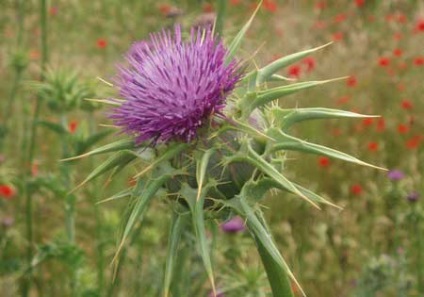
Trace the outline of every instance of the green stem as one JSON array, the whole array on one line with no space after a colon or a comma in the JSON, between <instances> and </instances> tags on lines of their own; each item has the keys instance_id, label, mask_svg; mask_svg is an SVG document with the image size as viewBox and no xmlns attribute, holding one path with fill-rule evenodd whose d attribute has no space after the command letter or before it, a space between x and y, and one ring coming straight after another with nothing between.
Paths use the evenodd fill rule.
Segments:
<instances>
[{"instance_id":1,"label":"green stem","mask_svg":"<svg viewBox=\"0 0 424 297\"><path fill-rule=\"evenodd\" d=\"M35 145L37 137L36 133L37 127L37 123L39 118L41 107L41 98L38 96L35 103L34 113L33 114L28 143L28 153L25 164L24 176L23 178L25 187L24 191L25 199L25 209L26 219L25 223L26 227L27 247L27 251L26 255L27 265L29 268L28 273L24 280L22 297L28 297L33 279L31 265L33 257L34 238L33 229L34 225L33 218L33 203L32 195L33 191L30 189L31 167L35 153ZM44 80L44 74L48 60L47 29L47 0L40 0L40 16L41 38L41 80ZM23 35L18 35L21 40Z\"/></svg>"},{"instance_id":2,"label":"green stem","mask_svg":"<svg viewBox=\"0 0 424 297\"><path fill-rule=\"evenodd\" d=\"M228 0L218 0L217 3L217 16L215 24L215 35L219 36L219 38L223 38L223 32L225 16L227 3Z\"/></svg>"},{"instance_id":3,"label":"green stem","mask_svg":"<svg viewBox=\"0 0 424 297\"><path fill-rule=\"evenodd\" d=\"M99 206L96 202L98 202L93 198L93 204L95 216L96 231L97 249L97 279L99 296L103 296L104 280L104 249L103 230L101 216ZM88 113L88 119L89 131L90 137L96 133L96 125L93 111ZM96 185L98 184L97 180L93 180L92 186L93 192L100 188ZM94 168L95 164L95 158L90 158L91 162L91 167ZM92 197L97 197L93 193Z\"/></svg>"},{"instance_id":4,"label":"green stem","mask_svg":"<svg viewBox=\"0 0 424 297\"><path fill-rule=\"evenodd\" d=\"M424 249L421 231L420 228L420 223L421 215L417 207L417 205L414 205L413 212L414 219L413 224L413 229L414 233L413 233L416 240L415 245L415 250L417 253L416 265L417 269L417 273L418 291L421 295L424 294L424 272L423 263L423 249Z\"/></svg>"},{"instance_id":5,"label":"green stem","mask_svg":"<svg viewBox=\"0 0 424 297\"><path fill-rule=\"evenodd\" d=\"M65 196L63 197L65 202L65 225L67 240L70 245L75 245L75 196L67 193L71 190L71 170L70 166L68 162L63 162L61 165L61 175L63 183L64 188L66 192ZM77 270L74 265L72 265L71 276L70 275L69 285L72 297L77 296ZM70 156L69 147L69 135L65 134L61 140L62 144L62 158L66 158ZM61 116L61 124L65 131L68 129L68 122L66 113L63 112Z\"/></svg>"}]
</instances>

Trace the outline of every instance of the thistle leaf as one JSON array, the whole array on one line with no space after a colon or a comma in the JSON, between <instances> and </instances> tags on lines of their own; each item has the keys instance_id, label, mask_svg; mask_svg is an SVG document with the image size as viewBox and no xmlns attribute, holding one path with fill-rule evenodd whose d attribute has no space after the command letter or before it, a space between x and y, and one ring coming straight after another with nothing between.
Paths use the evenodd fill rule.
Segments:
<instances>
[{"instance_id":1,"label":"thistle leaf","mask_svg":"<svg viewBox=\"0 0 424 297\"><path fill-rule=\"evenodd\" d=\"M63 159L60 161L68 161L83 158L89 156L91 156L110 152L114 152L127 149L131 149L135 148L135 144L133 140L124 139L114 142L110 143L86 153L81 155L69 158Z\"/></svg>"},{"instance_id":2,"label":"thistle leaf","mask_svg":"<svg viewBox=\"0 0 424 297\"><path fill-rule=\"evenodd\" d=\"M261 219L259 210L255 210L250 206L248 204L243 196L235 197L231 202L232 206L240 215L246 219L247 227L252 234L257 244L258 251L266 271L272 290L274 297L293 297L289 279L292 279L299 287L303 295L305 295L286 262L279 252L270 232Z\"/></svg>"},{"instance_id":3,"label":"thistle leaf","mask_svg":"<svg viewBox=\"0 0 424 297\"><path fill-rule=\"evenodd\" d=\"M181 236L183 231L186 224L186 219L187 215L175 214L172 220L171 229L168 240L168 248L167 257L164 276L163 297L170 297L170 292L171 282L173 278L174 266L177 258L178 252L178 247Z\"/></svg>"},{"instance_id":4,"label":"thistle leaf","mask_svg":"<svg viewBox=\"0 0 424 297\"><path fill-rule=\"evenodd\" d=\"M198 244L199 244L199 251L203 261L209 280L211 284L214 295L216 295L216 290L213 273L212 263L205 230L204 213L204 208L203 210L204 202L204 194L196 201L195 208L193 214L193 224Z\"/></svg>"},{"instance_id":5,"label":"thistle leaf","mask_svg":"<svg viewBox=\"0 0 424 297\"><path fill-rule=\"evenodd\" d=\"M166 147L165 151L161 152L159 157L155 158L156 159L139 173L138 174L134 176L134 178L138 178L154 168L159 164L165 161L167 161L171 159L176 156L184 150L189 146L189 144L183 143L175 143Z\"/></svg>"},{"instance_id":6,"label":"thistle leaf","mask_svg":"<svg viewBox=\"0 0 424 297\"><path fill-rule=\"evenodd\" d=\"M105 173L113 169L120 167L124 164L124 166L136 158L136 156L133 152L128 150L123 150L125 151L120 151L111 156L105 161L94 169L85 180L81 183L73 190L71 191L73 192L78 189L84 185L88 182Z\"/></svg>"},{"instance_id":7,"label":"thistle leaf","mask_svg":"<svg viewBox=\"0 0 424 297\"><path fill-rule=\"evenodd\" d=\"M268 129L267 134L275 139L276 139L276 143L272 145L271 151L285 150L289 150L322 155L338 159L357 164L374 168L379 169L385 170L385 169L362 161L352 156L342 152L320 145L308 142L289 135L272 127L271 129Z\"/></svg>"},{"instance_id":8,"label":"thistle leaf","mask_svg":"<svg viewBox=\"0 0 424 297\"><path fill-rule=\"evenodd\" d=\"M197 158L199 159L196 164L196 178L198 186L196 201L198 201L201 195L202 190L203 188L207 167L209 163L210 158L215 151L215 150L216 149L213 148L206 150L203 154L201 158Z\"/></svg>"},{"instance_id":9,"label":"thistle leaf","mask_svg":"<svg viewBox=\"0 0 424 297\"><path fill-rule=\"evenodd\" d=\"M281 69L286 67L300 60L321 49L333 43L331 42L324 45L314 48L300 52L289 55L278 59L272 62L258 71L257 80L256 84L257 86L270 79L275 73Z\"/></svg>"},{"instance_id":10,"label":"thistle leaf","mask_svg":"<svg viewBox=\"0 0 424 297\"><path fill-rule=\"evenodd\" d=\"M47 128L53 132L54 132L60 135L63 135L68 133L68 131L60 124L47 121L37 121L37 125L43 126L46 128Z\"/></svg>"},{"instance_id":11,"label":"thistle leaf","mask_svg":"<svg viewBox=\"0 0 424 297\"><path fill-rule=\"evenodd\" d=\"M271 178L276 182L282 187L288 191L297 195L305 200L317 208L320 209L316 203L312 201L296 188L296 186L290 181L268 162L255 152L253 148L248 143L247 148L247 154L237 154L226 159L228 163L239 161L244 161L250 163Z\"/></svg>"},{"instance_id":12,"label":"thistle leaf","mask_svg":"<svg viewBox=\"0 0 424 297\"><path fill-rule=\"evenodd\" d=\"M94 134L90 136L85 140L77 146L77 150L76 151L77 155L79 155L86 151L87 149L96 143L100 141L107 136L113 131L109 130L106 130Z\"/></svg>"},{"instance_id":13,"label":"thistle leaf","mask_svg":"<svg viewBox=\"0 0 424 297\"><path fill-rule=\"evenodd\" d=\"M115 262L119 255L123 247L128 236L132 230L137 220L142 217L146 210L149 204L156 194L166 181L179 172L171 167L170 165L165 163L160 168L159 166L154 175L151 179L147 180L139 180L135 190L134 191L132 196L135 202L130 206L130 213L126 223L122 234L121 239L114 257L113 262Z\"/></svg>"},{"instance_id":14,"label":"thistle leaf","mask_svg":"<svg viewBox=\"0 0 424 297\"><path fill-rule=\"evenodd\" d=\"M278 87L267 89L269 90L259 91L257 94L256 98L251 102L250 106L251 110L264 105L272 101L291 94L310 88L320 85L346 78L338 78L336 79L327 80L321 81L311 81L296 83Z\"/></svg>"},{"instance_id":15,"label":"thistle leaf","mask_svg":"<svg viewBox=\"0 0 424 297\"><path fill-rule=\"evenodd\" d=\"M245 35L257 13L262 4L262 0L261 0L250 18L246 24L245 24L232 41L228 47L228 50L227 55L225 59L225 63L227 64L231 62L235 55L240 45L243 40Z\"/></svg>"},{"instance_id":16,"label":"thistle leaf","mask_svg":"<svg viewBox=\"0 0 424 297\"><path fill-rule=\"evenodd\" d=\"M324 108L300 108L285 110L277 106L270 108L267 112L273 120L275 126L280 127L284 131L288 129L295 124L301 122L310 120L323 119L346 118L369 118L380 117L376 115L365 115L343 110Z\"/></svg>"},{"instance_id":17,"label":"thistle leaf","mask_svg":"<svg viewBox=\"0 0 424 297\"><path fill-rule=\"evenodd\" d=\"M97 202L96 204L99 204L108 202L119 199L131 196L133 189L131 188L124 190L111 196L107 198Z\"/></svg>"}]
</instances>

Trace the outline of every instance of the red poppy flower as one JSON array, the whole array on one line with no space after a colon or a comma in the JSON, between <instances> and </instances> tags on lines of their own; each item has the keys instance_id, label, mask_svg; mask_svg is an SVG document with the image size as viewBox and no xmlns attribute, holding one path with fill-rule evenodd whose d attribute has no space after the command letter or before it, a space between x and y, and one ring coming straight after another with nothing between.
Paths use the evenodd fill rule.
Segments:
<instances>
[{"instance_id":1,"label":"red poppy flower","mask_svg":"<svg viewBox=\"0 0 424 297\"><path fill-rule=\"evenodd\" d=\"M397 128L398 132L401 134L405 134L409 132L409 126L404 124L399 124Z\"/></svg>"},{"instance_id":2,"label":"red poppy flower","mask_svg":"<svg viewBox=\"0 0 424 297\"><path fill-rule=\"evenodd\" d=\"M104 38L99 38L96 43L98 48L101 49L102 49L106 48L108 44L107 40L103 39Z\"/></svg>"},{"instance_id":3,"label":"red poppy flower","mask_svg":"<svg viewBox=\"0 0 424 297\"><path fill-rule=\"evenodd\" d=\"M406 110L409 110L413 108L413 106L412 102L407 99L403 99L405 100L402 100L401 105L402 108Z\"/></svg>"},{"instance_id":4,"label":"red poppy flower","mask_svg":"<svg viewBox=\"0 0 424 297\"><path fill-rule=\"evenodd\" d=\"M399 23L405 23L407 22L407 18L405 14L401 13L398 13L396 16L396 21Z\"/></svg>"},{"instance_id":5,"label":"red poppy flower","mask_svg":"<svg viewBox=\"0 0 424 297\"><path fill-rule=\"evenodd\" d=\"M333 33L332 36L333 41L338 41L343 40L343 33L341 32L335 32L337 33Z\"/></svg>"},{"instance_id":6,"label":"red poppy flower","mask_svg":"<svg viewBox=\"0 0 424 297\"><path fill-rule=\"evenodd\" d=\"M403 33L398 32L394 33L393 38L398 41L402 39L403 35L401 34Z\"/></svg>"},{"instance_id":7,"label":"red poppy flower","mask_svg":"<svg viewBox=\"0 0 424 297\"><path fill-rule=\"evenodd\" d=\"M322 10L326 8L327 4L325 1L319 1L315 3L315 8L319 10Z\"/></svg>"},{"instance_id":8,"label":"red poppy flower","mask_svg":"<svg viewBox=\"0 0 424 297\"><path fill-rule=\"evenodd\" d=\"M376 142L369 142L367 146L368 150L374 152L378 150L379 148L379 144Z\"/></svg>"},{"instance_id":9,"label":"red poppy flower","mask_svg":"<svg viewBox=\"0 0 424 297\"><path fill-rule=\"evenodd\" d=\"M171 5L167 4L160 4L158 7L158 8L160 12L163 16L167 16L171 10Z\"/></svg>"},{"instance_id":10,"label":"red poppy flower","mask_svg":"<svg viewBox=\"0 0 424 297\"><path fill-rule=\"evenodd\" d=\"M301 67L298 65L291 65L288 69L288 74L290 77L299 78L299 77L301 73Z\"/></svg>"},{"instance_id":11,"label":"red poppy flower","mask_svg":"<svg viewBox=\"0 0 424 297\"><path fill-rule=\"evenodd\" d=\"M366 126L371 126L374 122L374 118L366 118L362 120L363 125Z\"/></svg>"},{"instance_id":12,"label":"red poppy flower","mask_svg":"<svg viewBox=\"0 0 424 297\"><path fill-rule=\"evenodd\" d=\"M419 136L415 136L411 138L406 141L406 147L409 149L416 149L419 145L421 140L421 136L417 135Z\"/></svg>"},{"instance_id":13,"label":"red poppy flower","mask_svg":"<svg viewBox=\"0 0 424 297\"><path fill-rule=\"evenodd\" d=\"M355 195L359 195L361 194L363 190L361 185L357 184L353 184L355 185L352 185L350 189L351 193Z\"/></svg>"},{"instance_id":14,"label":"red poppy flower","mask_svg":"<svg viewBox=\"0 0 424 297\"><path fill-rule=\"evenodd\" d=\"M307 57L302 60L302 63L306 65L306 70L307 72L311 72L315 67L316 66L316 62L314 58L312 57Z\"/></svg>"},{"instance_id":15,"label":"red poppy flower","mask_svg":"<svg viewBox=\"0 0 424 297\"><path fill-rule=\"evenodd\" d=\"M78 122L74 120L72 121L68 124L68 128L69 132L73 134L74 133L75 133L78 127Z\"/></svg>"},{"instance_id":16,"label":"red poppy flower","mask_svg":"<svg viewBox=\"0 0 424 297\"><path fill-rule=\"evenodd\" d=\"M397 57L401 57L403 55L403 51L401 49L397 48L393 50L393 55Z\"/></svg>"},{"instance_id":17,"label":"red poppy flower","mask_svg":"<svg viewBox=\"0 0 424 297\"><path fill-rule=\"evenodd\" d=\"M347 15L343 13L336 15L334 19L334 22L339 23L343 22L347 19Z\"/></svg>"},{"instance_id":18,"label":"red poppy flower","mask_svg":"<svg viewBox=\"0 0 424 297\"><path fill-rule=\"evenodd\" d=\"M240 4L241 2L241 0L230 0L230 4L234 6L236 6Z\"/></svg>"},{"instance_id":19,"label":"red poppy flower","mask_svg":"<svg viewBox=\"0 0 424 297\"><path fill-rule=\"evenodd\" d=\"M350 99L350 96L344 96L340 97L337 101L337 104L340 105L347 103Z\"/></svg>"},{"instance_id":20,"label":"red poppy flower","mask_svg":"<svg viewBox=\"0 0 424 297\"><path fill-rule=\"evenodd\" d=\"M213 5L209 3L205 3L203 6L203 12L206 13L210 13L214 11L214 9Z\"/></svg>"},{"instance_id":21,"label":"red poppy flower","mask_svg":"<svg viewBox=\"0 0 424 297\"><path fill-rule=\"evenodd\" d=\"M325 168L329 166L330 164L330 159L328 157L322 156L318 158L318 165L321 167Z\"/></svg>"},{"instance_id":22,"label":"red poppy flower","mask_svg":"<svg viewBox=\"0 0 424 297\"><path fill-rule=\"evenodd\" d=\"M416 22L415 29L415 30L420 32L424 32L424 19L420 19Z\"/></svg>"},{"instance_id":23,"label":"red poppy flower","mask_svg":"<svg viewBox=\"0 0 424 297\"><path fill-rule=\"evenodd\" d=\"M365 2L365 0L355 0L355 4L357 7L361 7L364 6Z\"/></svg>"},{"instance_id":24,"label":"red poppy flower","mask_svg":"<svg viewBox=\"0 0 424 297\"><path fill-rule=\"evenodd\" d=\"M275 13L277 10L277 5L275 1L271 0L264 0L263 3L263 5L264 9L272 13Z\"/></svg>"},{"instance_id":25,"label":"red poppy flower","mask_svg":"<svg viewBox=\"0 0 424 297\"><path fill-rule=\"evenodd\" d=\"M354 76L349 76L346 81L346 85L349 87L355 87L357 84L357 78Z\"/></svg>"},{"instance_id":26,"label":"red poppy flower","mask_svg":"<svg viewBox=\"0 0 424 297\"><path fill-rule=\"evenodd\" d=\"M416 57L414 60L414 65L419 66L423 66L424 64L424 57Z\"/></svg>"},{"instance_id":27,"label":"red poppy flower","mask_svg":"<svg viewBox=\"0 0 424 297\"><path fill-rule=\"evenodd\" d=\"M316 21L313 26L314 29L325 29L327 25L326 22L322 21Z\"/></svg>"},{"instance_id":28,"label":"red poppy flower","mask_svg":"<svg viewBox=\"0 0 424 297\"><path fill-rule=\"evenodd\" d=\"M381 67L385 67L390 65L390 59L386 57L380 57L378 61L378 63Z\"/></svg>"},{"instance_id":29,"label":"red poppy flower","mask_svg":"<svg viewBox=\"0 0 424 297\"><path fill-rule=\"evenodd\" d=\"M55 6L53 6L49 8L49 14L52 16L56 16L58 11L58 8Z\"/></svg>"},{"instance_id":30,"label":"red poppy flower","mask_svg":"<svg viewBox=\"0 0 424 297\"><path fill-rule=\"evenodd\" d=\"M10 185L2 184L0 186L0 196L5 199L8 200L12 199L16 194L16 190Z\"/></svg>"},{"instance_id":31,"label":"red poppy flower","mask_svg":"<svg viewBox=\"0 0 424 297\"><path fill-rule=\"evenodd\" d=\"M377 126L376 128L377 132L382 132L384 131L386 126L385 121L385 119L383 118L379 118L377 122Z\"/></svg>"}]
</instances>

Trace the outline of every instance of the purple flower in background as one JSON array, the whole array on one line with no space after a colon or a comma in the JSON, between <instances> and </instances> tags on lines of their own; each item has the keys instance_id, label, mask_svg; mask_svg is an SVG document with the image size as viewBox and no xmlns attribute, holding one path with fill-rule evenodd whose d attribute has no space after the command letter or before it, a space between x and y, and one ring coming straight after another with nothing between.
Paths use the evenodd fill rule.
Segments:
<instances>
[{"instance_id":1,"label":"purple flower in background","mask_svg":"<svg viewBox=\"0 0 424 297\"><path fill-rule=\"evenodd\" d=\"M414 191L414 192L409 193L406 198L407 198L408 201L412 202L416 202L419 198L420 197L419 193Z\"/></svg>"},{"instance_id":2,"label":"purple flower in background","mask_svg":"<svg viewBox=\"0 0 424 297\"><path fill-rule=\"evenodd\" d=\"M189 142L197 137L198 128L206 124L214 113L221 114L224 107L227 95L233 90L241 75L240 70L236 61L225 63L227 52L222 42L214 37L211 29L192 29L188 42L182 39L180 26L176 26L174 33L165 30L160 33L152 34L148 40L135 43L126 55L128 66L121 66L117 81L117 85L124 100L110 115L116 125L122 128L125 133L135 136L137 143L150 139L153 143L174 140Z\"/></svg>"},{"instance_id":3,"label":"purple flower in background","mask_svg":"<svg viewBox=\"0 0 424 297\"><path fill-rule=\"evenodd\" d=\"M210 292L208 295L208 297L225 297L225 294L221 291L218 290L215 295L213 292Z\"/></svg>"},{"instance_id":4,"label":"purple flower in background","mask_svg":"<svg viewBox=\"0 0 424 297\"><path fill-rule=\"evenodd\" d=\"M242 218L238 216L236 216L231 219L221 224L221 230L227 233L236 233L241 232L245 230L245 224Z\"/></svg>"},{"instance_id":5,"label":"purple flower in background","mask_svg":"<svg viewBox=\"0 0 424 297\"><path fill-rule=\"evenodd\" d=\"M399 170L395 169L391 170L390 170L387 175L388 178L393 181L398 181L404 178L405 176L403 172Z\"/></svg>"}]
</instances>

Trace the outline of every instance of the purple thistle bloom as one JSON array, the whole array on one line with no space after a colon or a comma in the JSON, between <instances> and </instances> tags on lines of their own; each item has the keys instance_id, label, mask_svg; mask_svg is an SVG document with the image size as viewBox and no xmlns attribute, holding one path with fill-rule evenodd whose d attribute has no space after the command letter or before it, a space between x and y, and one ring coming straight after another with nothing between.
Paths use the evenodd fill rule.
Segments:
<instances>
[{"instance_id":1,"label":"purple thistle bloom","mask_svg":"<svg viewBox=\"0 0 424 297\"><path fill-rule=\"evenodd\" d=\"M406 198L408 198L406 199L410 202L414 202L418 201L419 197L420 197L419 193L414 191L414 192L409 193Z\"/></svg>"},{"instance_id":2,"label":"purple thistle bloom","mask_svg":"<svg viewBox=\"0 0 424 297\"><path fill-rule=\"evenodd\" d=\"M227 233L237 233L245 230L245 224L242 218L238 216L236 216L231 219L221 224L221 230Z\"/></svg>"},{"instance_id":3,"label":"purple thistle bloom","mask_svg":"<svg viewBox=\"0 0 424 297\"><path fill-rule=\"evenodd\" d=\"M404 174L402 171L395 169L394 170L390 170L387 175L388 178L393 181L398 181L404 178L405 175Z\"/></svg>"},{"instance_id":4,"label":"purple thistle bloom","mask_svg":"<svg viewBox=\"0 0 424 297\"><path fill-rule=\"evenodd\" d=\"M166 142L173 140L178 140L189 142L197 137L198 128L206 124L213 114L222 114L227 95L233 90L241 75L237 62L225 63L227 52L222 42L213 36L211 29L192 29L189 41L183 41L180 27L176 25L174 35L169 30L150 35L150 40L138 42L133 45L127 54L128 66L121 66L117 84L120 90L120 94L125 100L118 108L114 109L110 116L116 125L122 128L124 132L134 136L137 143L147 140Z\"/></svg>"}]
</instances>

